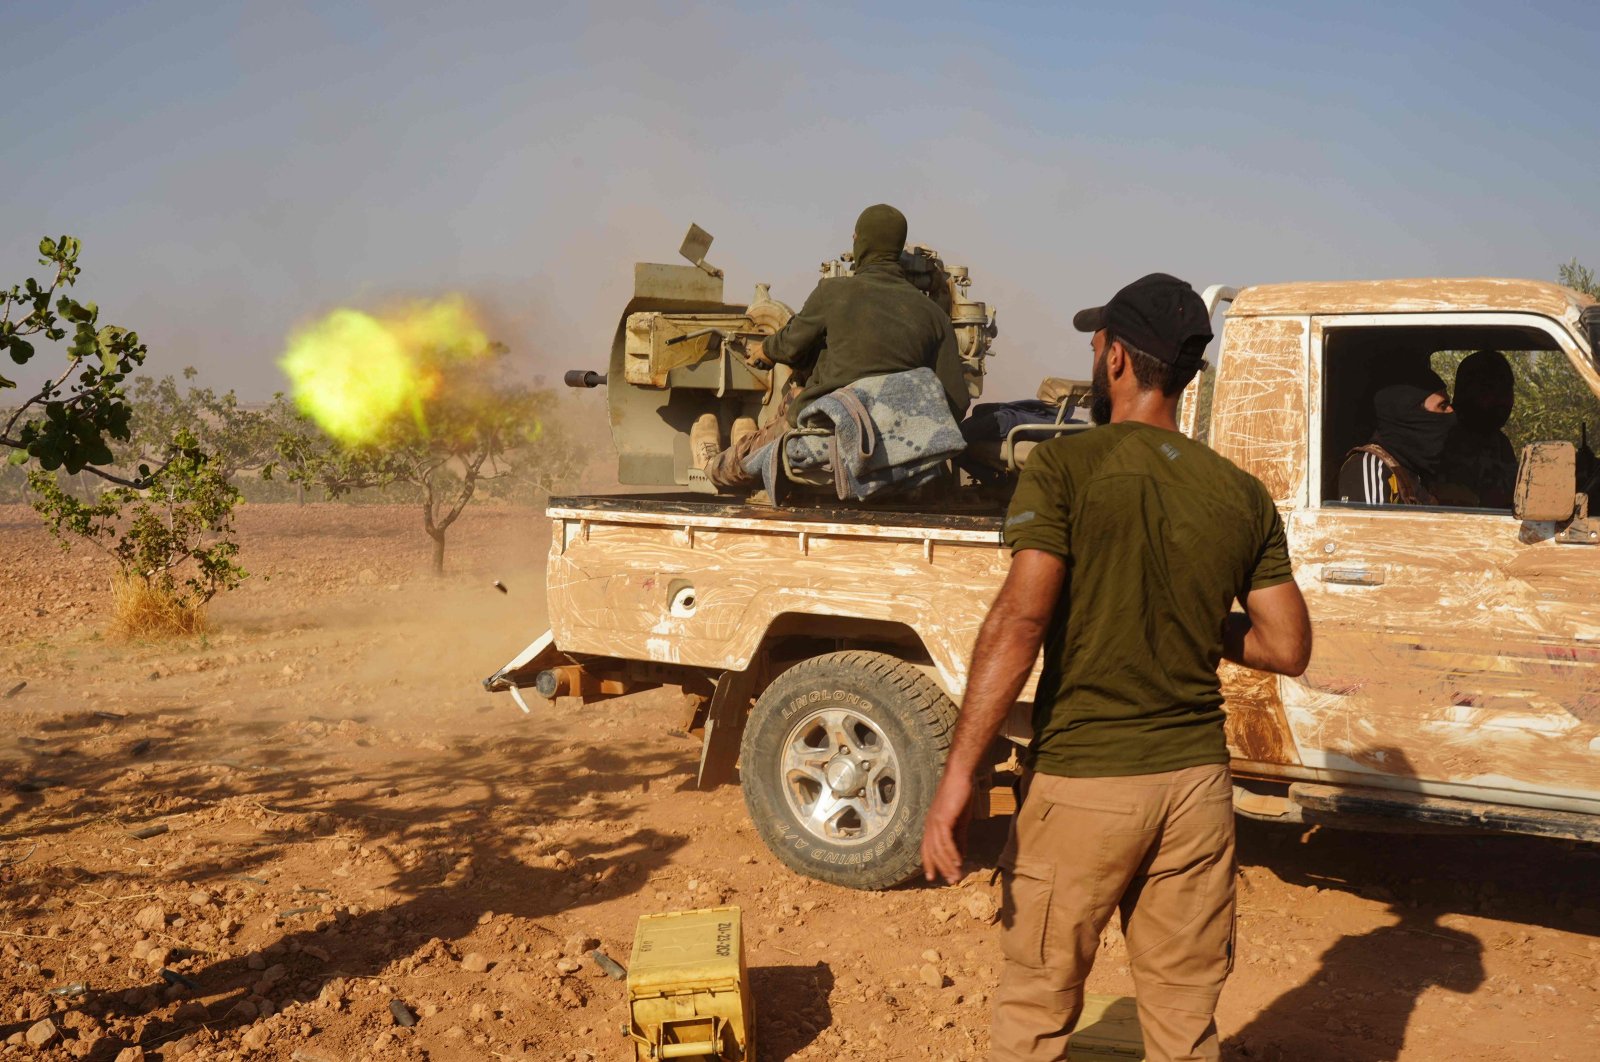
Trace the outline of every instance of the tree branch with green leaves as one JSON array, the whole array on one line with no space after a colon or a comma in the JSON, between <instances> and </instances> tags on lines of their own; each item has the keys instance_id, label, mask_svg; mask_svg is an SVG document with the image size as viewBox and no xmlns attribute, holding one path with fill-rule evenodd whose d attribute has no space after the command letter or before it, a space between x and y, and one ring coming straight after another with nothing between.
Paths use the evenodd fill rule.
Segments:
<instances>
[{"instance_id":1,"label":"tree branch with green leaves","mask_svg":"<svg viewBox=\"0 0 1600 1062\"><path fill-rule=\"evenodd\" d=\"M135 332L113 325L101 325L96 303L79 301L65 293L79 278L80 241L66 235L57 239L45 238L39 244L40 264L54 273L45 284L32 277L0 293L0 348L16 366L29 366L39 354L38 341L57 346L63 362L46 373L42 382L9 410L0 429L0 446L11 451L9 461L15 465L32 460L45 471L87 472L124 487L141 487L151 477L149 467L140 467L135 477L116 472L111 442L129 439L131 410L124 387L127 376L143 363L147 351ZM19 390L19 382L0 374L0 391Z\"/></svg>"}]
</instances>

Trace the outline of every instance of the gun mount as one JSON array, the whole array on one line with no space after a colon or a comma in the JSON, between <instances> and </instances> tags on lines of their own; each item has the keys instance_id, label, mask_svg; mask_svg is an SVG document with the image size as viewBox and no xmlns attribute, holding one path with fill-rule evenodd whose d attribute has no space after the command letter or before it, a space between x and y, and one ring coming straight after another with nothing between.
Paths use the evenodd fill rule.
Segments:
<instances>
[{"instance_id":1,"label":"gun mount","mask_svg":"<svg viewBox=\"0 0 1600 1062\"><path fill-rule=\"evenodd\" d=\"M725 302L723 272L705 261L713 237L693 224L679 252L691 265L635 263L634 292L617 325L606 373L574 369L566 374L566 384L575 387L605 386L612 434L619 458L618 475L623 484L665 486L688 484L690 463L689 431L697 416L714 411L726 435L736 417L750 417L764 425L776 414L777 399L791 372L786 366L763 367L747 361L746 347L779 329L794 315L790 306L771 297L768 285L758 283L748 304ZM997 329L994 313L986 304L967 298L970 276L965 266L947 267L936 250L916 244L901 257L908 278L952 317L970 395L981 396L986 363ZM853 269L848 254L821 264L823 276L847 276Z\"/></svg>"}]
</instances>

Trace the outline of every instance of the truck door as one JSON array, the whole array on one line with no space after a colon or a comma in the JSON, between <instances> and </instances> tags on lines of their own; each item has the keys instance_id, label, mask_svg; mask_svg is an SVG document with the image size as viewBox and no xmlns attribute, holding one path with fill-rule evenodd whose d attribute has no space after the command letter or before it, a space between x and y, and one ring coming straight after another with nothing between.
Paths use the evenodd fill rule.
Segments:
<instances>
[{"instance_id":1,"label":"truck door","mask_svg":"<svg viewBox=\"0 0 1600 1062\"><path fill-rule=\"evenodd\" d=\"M1521 523L1506 506L1376 504L1339 498L1337 474L1351 448L1370 440L1373 430L1372 397L1379 385L1432 368L1449 388L1462 354L1482 349L1501 350L1516 375L1516 405L1505 431L1516 448L1535 439L1578 438L1580 422L1600 427L1596 384L1575 367L1589 357L1557 323L1535 314L1374 314L1311 319L1312 419L1310 499L1289 521L1291 545L1314 622L1316 648L1304 679L1284 685L1284 707L1300 760L1327 778L1501 803L1600 812L1600 547L1562 543L1553 524Z\"/></svg>"},{"instance_id":2,"label":"truck door","mask_svg":"<svg viewBox=\"0 0 1600 1062\"><path fill-rule=\"evenodd\" d=\"M1198 376L1184 405L1196 413L1185 417L1194 437L1258 477L1286 519L1306 506L1307 470L1309 318L1301 316L1244 316L1229 314L1222 326L1212 368ZM1244 773L1282 774L1282 768L1300 763L1285 712L1284 696L1289 680L1224 663L1220 669L1227 721L1227 741L1236 769Z\"/></svg>"}]
</instances>

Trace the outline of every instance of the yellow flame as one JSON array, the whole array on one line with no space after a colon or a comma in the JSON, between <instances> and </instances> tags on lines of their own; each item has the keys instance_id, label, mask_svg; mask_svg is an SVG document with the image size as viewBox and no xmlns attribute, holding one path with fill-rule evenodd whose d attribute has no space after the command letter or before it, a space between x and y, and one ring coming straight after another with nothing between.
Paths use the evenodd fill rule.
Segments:
<instances>
[{"instance_id":1,"label":"yellow flame","mask_svg":"<svg viewBox=\"0 0 1600 1062\"><path fill-rule=\"evenodd\" d=\"M419 429L426 433L425 404L438 390L443 374L452 366L486 356L492 348L463 297L451 295L438 301L412 304L380 316L349 308L339 308L291 336L279 364L288 377L296 406L331 436L348 447L374 443L404 415L415 417Z\"/></svg>"}]
</instances>

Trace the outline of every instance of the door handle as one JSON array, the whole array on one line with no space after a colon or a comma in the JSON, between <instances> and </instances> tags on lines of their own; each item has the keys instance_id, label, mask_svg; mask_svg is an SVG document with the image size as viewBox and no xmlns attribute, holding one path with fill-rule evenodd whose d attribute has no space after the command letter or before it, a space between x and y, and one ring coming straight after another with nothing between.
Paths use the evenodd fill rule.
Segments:
<instances>
[{"instance_id":1,"label":"door handle","mask_svg":"<svg viewBox=\"0 0 1600 1062\"><path fill-rule=\"evenodd\" d=\"M1325 566L1321 570L1321 578L1323 582L1360 586L1374 586L1383 584L1385 580L1385 570L1381 567L1355 566Z\"/></svg>"}]
</instances>

